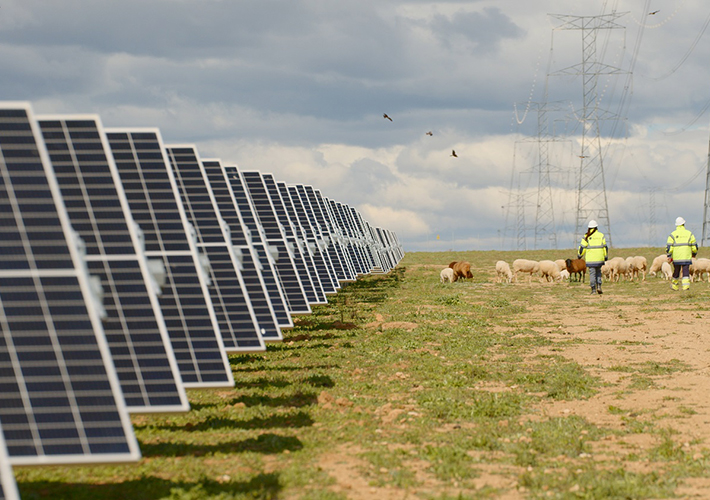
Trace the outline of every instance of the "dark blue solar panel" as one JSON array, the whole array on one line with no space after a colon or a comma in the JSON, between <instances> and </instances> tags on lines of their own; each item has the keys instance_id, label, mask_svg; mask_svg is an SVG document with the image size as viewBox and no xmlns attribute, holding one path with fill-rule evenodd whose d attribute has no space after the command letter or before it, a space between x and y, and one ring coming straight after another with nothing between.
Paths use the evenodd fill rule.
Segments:
<instances>
[{"instance_id":1,"label":"dark blue solar panel","mask_svg":"<svg viewBox=\"0 0 710 500\"><path fill-rule=\"evenodd\" d=\"M266 243L278 251L278 256L275 263L275 268L283 288L290 314L307 314L311 312L303 287L291 255L287 247L285 237L281 230L267 191L259 172L240 172L245 186L253 205L256 215L264 228Z\"/></svg>"},{"instance_id":2,"label":"dark blue solar panel","mask_svg":"<svg viewBox=\"0 0 710 500\"><path fill-rule=\"evenodd\" d=\"M345 241L345 248L353 267L353 272L357 275L365 273L362 257L354 239L351 230L343 216L342 207L336 201L328 199L324 199L324 202L328 204L338 229Z\"/></svg>"},{"instance_id":3,"label":"dark blue solar panel","mask_svg":"<svg viewBox=\"0 0 710 500\"><path fill-rule=\"evenodd\" d=\"M238 210L249 233L252 247L256 253L261 268L261 272L278 324L280 328L292 328L293 324L281 283L275 269L273 259L268 251L266 242L262 235L262 230L254 211L252 204L236 167L228 166L224 168L230 187L234 195Z\"/></svg>"},{"instance_id":4,"label":"dark blue solar panel","mask_svg":"<svg viewBox=\"0 0 710 500\"><path fill-rule=\"evenodd\" d=\"M320 191L314 189L313 191L318 205L326 221L326 226L328 229L335 252L341 264L343 272L343 281L354 281L355 275L353 264L342 240L342 234L337 225L329 205L325 201Z\"/></svg>"},{"instance_id":5,"label":"dark blue solar panel","mask_svg":"<svg viewBox=\"0 0 710 500\"><path fill-rule=\"evenodd\" d=\"M0 227L0 242L17 242L22 248L21 257L12 262L25 262L24 266L5 266L0 269L0 384L3 402L0 406L0 420L10 461L17 465L108 462L137 460L140 455L97 313L79 252L69 247L76 244L71 235L69 223L53 173L36 139L38 135L28 105L0 104L0 211L4 220ZM39 193L35 206L32 202L32 191ZM44 239L38 229L48 227Z\"/></svg>"},{"instance_id":6,"label":"dark blue solar panel","mask_svg":"<svg viewBox=\"0 0 710 500\"><path fill-rule=\"evenodd\" d=\"M87 244L87 262L90 274L100 278L104 294L104 304L107 314L103 325L128 408L131 412L186 411L189 407L163 318L154 291L148 288L151 278L120 182L97 119L60 117L39 120L39 125L50 153L50 162L58 181L72 227ZM51 152L61 150L68 153L60 158Z\"/></svg>"},{"instance_id":7,"label":"dark blue solar panel","mask_svg":"<svg viewBox=\"0 0 710 500\"><path fill-rule=\"evenodd\" d=\"M206 256L209 263L210 282L208 287L223 339L225 349L229 352L264 350L265 346L252 306L248 299L239 263L223 226L224 222L221 218L196 151L193 147L173 147L167 146L168 159L177 182L178 191L189 222L194 226L199 250Z\"/></svg>"},{"instance_id":8,"label":"dark blue solar panel","mask_svg":"<svg viewBox=\"0 0 710 500\"><path fill-rule=\"evenodd\" d=\"M310 249L305 231L301 225L296 213L296 209L291 199L288 188L285 183L279 182L277 185L288 218L293 229L296 243L303 257L315 291L318 304L322 304L327 303L326 293L321 282L316 263L313 256L314 252Z\"/></svg>"},{"instance_id":9,"label":"dark blue solar panel","mask_svg":"<svg viewBox=\"0 0 710 500\"><path fill-rule=\"evenodd\" d=\"M203 165L211 188L221 216L228 225L232 245L238 249L242 264L242 274L249 300L253 308L263 339L272 341L281 340L282 336L274 310L267 294L266 286L258 264L258 257L255 250L249 243L249 236L246 230L246 226L237 208L233 193L227 182L226 174L219 161L215 160L203 160Z\"/></svg>"},{"instance_id":10,"label":"dark blue solar panel","mask_svg":"<svg viewBox=\"0 0 710 500\"><path fill-rule=\"evenodd\" d=\"M327 250L331 260L335 274L337 280L342 282L348 280L340 254L339 254L337 245L332 237L329 222L324 214L316 196L315 191L311 186L303 186L305 193L308 198L311 208L317 224L320 230L321 238L327 243Z\"/></svg>"},{"instance_id":11,"label":"dark blue solar panel","mask_svg":"<svg viewBox=\"0 0 710 500\"><path fill-rule=\"evenodd\" d=\"M302 253L297 241L295 229L293 228L280 193L272 174L263 174L262 179L265 187L269 195L276 216L282 229L285 240L289 248L293 261L304 291L307 301L312 304L321 303L325 298L324 292L321 299L316 290L323 288L317 280L317 289L311 276L308 263ZM311 268L315 274L315 269Z\"/></svg>"},{"instance_id":12,"label":"dark blue solar panel","mask_svg":"<svg viewBox=\"0 0 710 500\"><path fill-rule=\"evenodd\" d=\"M175 181L164 157L162 141L158 130L130 131L110 131L107 135L132 216L145 234L146 254L149 258L161 260L166 271L166 283L159 298L160 308L166 323L169 339L178 364L180 376L187 387L220 387L233 385L232 373L226 355L213 305L207 289L207 280L201 271L196 246L189 236L190 226L178 197Z\"/></svg>"},{"instance_id":13,"label":"dark blue solar panel","mask_svg":"<svg viewBox=\"0 0 710 500\"><path fill-rule=\"evenodd\" d=\"M319 242L320 238L312 220L306 207L308 201L303 199L298 191L297 186L288 186L288 190L300 224L303 229L307 240L306 242L310 250L317 269L320 282L326 294L335 294L339 286L334 276L327 251Z\"/></svg>"}]
</instances>

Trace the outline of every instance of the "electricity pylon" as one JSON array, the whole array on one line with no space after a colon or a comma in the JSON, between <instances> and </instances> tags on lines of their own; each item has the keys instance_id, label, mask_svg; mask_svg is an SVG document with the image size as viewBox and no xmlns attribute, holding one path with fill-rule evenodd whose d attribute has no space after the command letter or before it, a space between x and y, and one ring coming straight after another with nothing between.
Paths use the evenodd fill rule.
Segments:
<instances>
[{"instance_id":1,"label":"electricity pylon","mask_svg":"<svg viewBox=\"0 0 710 500\"><path fill-rule=\"evenodd\" d=\"M579 156L580 162L578 185L575 235L578 239L585 232L588 220L592 218L596 219L605 231L607 243L611 246L612 241L603 165L603 155L599 121L612 118L612 114L599 108L599 98L597 90L599 75L623 74L623 70L597 61L597 34L599 30L625 29L615 21L626 13L615 13L606 15L592 16L550 15L563 23L556 30L580 30L582 35L583 51L582 62L556 72L555 75L581 76L583 83L583 104L578 118L582 126L581 148Z\"/></svg>"}]
</instances>

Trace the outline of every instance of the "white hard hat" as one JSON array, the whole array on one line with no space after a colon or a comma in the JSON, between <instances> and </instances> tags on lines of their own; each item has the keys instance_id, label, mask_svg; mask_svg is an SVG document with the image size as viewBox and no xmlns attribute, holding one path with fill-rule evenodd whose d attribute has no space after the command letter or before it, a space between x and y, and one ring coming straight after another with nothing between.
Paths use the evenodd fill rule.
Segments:
<instances>
[{"instance_id":1,"label":"white hard hat","mask_svg":"<svg viewBox=\"0 0 710 500\"><path fill-rule=\"evenodd\" d=\"M593 220L590 220L588 224L588 227L589 229L593 228L597 228L598 226L597 221Z\"/></svg>"},{"instance_id":2,"label":"white hard hat","mask_svg":"<svg viewBox=\"0 0 710 500\"><path fill-rule=\"evenodd\" d=\"M686 222L684 218L682 217L677 217L675 221L675 225L677 226L684 225Z\"/></svg>"}]
</instances>

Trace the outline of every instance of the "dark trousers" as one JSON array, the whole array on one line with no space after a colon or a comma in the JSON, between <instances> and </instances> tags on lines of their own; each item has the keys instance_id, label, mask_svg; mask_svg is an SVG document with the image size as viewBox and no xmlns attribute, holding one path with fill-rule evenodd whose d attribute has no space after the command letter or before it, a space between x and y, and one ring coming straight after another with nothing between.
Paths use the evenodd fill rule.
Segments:
<instances>
[{"instance_id":1,"label":"dark trousers","mask_svg":"<svg viewBox=\"0 0 710 500\"><path fill-rule=\"evenodd\" d=\"M689 277L689 264L683 265L679 265L674 263L673 266L674 267L673 272L673 278L677 280L680 276L682 270L682 275L685 279Z\"/></svg>"}]
</instances>

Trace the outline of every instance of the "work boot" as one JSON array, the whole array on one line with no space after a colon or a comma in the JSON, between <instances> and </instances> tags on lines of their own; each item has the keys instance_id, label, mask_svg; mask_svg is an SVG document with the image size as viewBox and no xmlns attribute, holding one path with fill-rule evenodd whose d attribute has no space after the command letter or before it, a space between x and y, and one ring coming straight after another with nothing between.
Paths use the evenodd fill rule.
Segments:
<instances>
[{"instance_id":1,"label":"work boot","mask_svg":"<svg viewBox=\"0 0 710 500\"><path fill-rule=\"evenodd\" d=\"M601 286L597 288L597 293L601 295L602 294L603 294Z\"/></svg>"},{"instance_id":2,"label":"work boot","mask_svg":"<svg viewBox=\"0 0 710 500\"><path fill-rule=\"evenodd\" d=\"M673 278L671 284L671 289L674 291L678 291L679 289L679 281L677 278Z\"/></svg>"},{"instance_id":3,"label":"work boot","mask_svg":"<svg viewBox=\"0 0 710 500\"><path fill-rule=\"evenodd\" d=\"M688 277L684 277L683 279L682 277L682 290L686 291L689 290L690 286L690 280Z\"/></svg>"},{"instance_id":4,"label":"work boot","mask_svg":"<svg viewBox=\"0 0 710 500\"><path fill-rule=\"evenodd\" d=\"M596 294L596 290L595 287L591 287L591 293L589 293L593 295Z\"/></svg>"}]
</instances>

